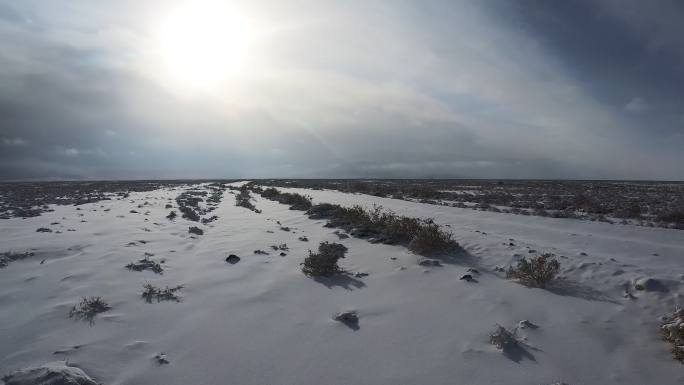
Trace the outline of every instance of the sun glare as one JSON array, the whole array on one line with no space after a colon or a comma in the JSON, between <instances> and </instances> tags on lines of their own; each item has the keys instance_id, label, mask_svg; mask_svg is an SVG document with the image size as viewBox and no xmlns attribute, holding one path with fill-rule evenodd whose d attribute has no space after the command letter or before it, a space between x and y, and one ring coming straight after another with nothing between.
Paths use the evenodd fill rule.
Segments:
<instances>
[{"instance_id":1,"label":"sun glare","mask_svg":"<svg viewBox=\"0 0 684 385\"><path fill-rule=\"evenodd\" d=\"M244 66L247 52L251 38L248 20L241 14L216 1L196 1L177 8L171 12L163 22L160 33L160 46L163 63L170 76L175 80L193 86L207 86L214 85L238 74Z\"/></svg>"}]
</instances>

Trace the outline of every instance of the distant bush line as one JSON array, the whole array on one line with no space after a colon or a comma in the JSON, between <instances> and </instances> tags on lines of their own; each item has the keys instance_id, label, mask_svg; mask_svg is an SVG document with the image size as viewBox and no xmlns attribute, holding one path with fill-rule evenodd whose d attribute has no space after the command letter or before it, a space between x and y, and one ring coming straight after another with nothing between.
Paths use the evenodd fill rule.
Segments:
<instances>
[{"instance_id":1,"label":"distant bush line","mask_svg":"<svg viewBox=\"0 0 684 385\"><path fill-rule=\"evenodd\" d=\"M376 206L371 210L365 210L362 206L344 207L336 204L324 203L313 205L310 197L294 193L283 193L273 187L263 190L258 189L262 197L290 205L290 209L304 211L312 219L328 219L327 227L342 228L355 237L367 239L372 242L376 243L404 245L416 254L427 255L441 254L458 252L462 250L458 242L452 239L451 233L444 231L432 219L420 219L397 215L390 211L384 211L381 206Z\"/></svg>"}]
</instances>

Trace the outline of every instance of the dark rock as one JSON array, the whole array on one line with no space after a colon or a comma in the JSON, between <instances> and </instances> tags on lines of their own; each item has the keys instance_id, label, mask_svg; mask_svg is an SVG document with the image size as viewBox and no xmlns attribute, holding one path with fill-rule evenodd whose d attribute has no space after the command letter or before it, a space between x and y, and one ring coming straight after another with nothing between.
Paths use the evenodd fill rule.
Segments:
<instances>
[{"instance_id":1,"label":"dark rock","mask_svg":"<svg viewBox=\"0 0 684 385\"><path fill-rule=\"evenodd\" d=\"M227 263L234 264L238 263L240 261L240 257L236 256L238 255L230 254L225 260Z\"/></svg>"},{"instance_id":2,"label":"dark rock","mask_svg":"<svg viewBox=\"0 0 684 385\"><path fill-rule=\"evenodd\" d=\"M336 314L333 319L344 324L349 327L354 329L358 328L359 317L356 311L345 311Z\"/></svg>"},{"instance_id":3,"label":"dark rock","mask_svg":"<svg viewBox=\"0 0 684 385\"><path fill-rule=\"evenodd\" d=\"M155 360L157 364L162 365L168 364L170 363L165 353L159 353L155 355L154 360Z\"/></svg>"},{"instance_id":4,"label":"dark rock","mask_svg":"<svg viewBox=\"0 0 684 385\"><path fill-rule=\"evenodd\" d=\"M469 282L473 280L473 276L470 274L466 274L462 276L461 275L460 280L464 280Z\"/></svg>"},{"instance_id":5,"label":"dark rock","mask_svg":"<svg viewBox=\"0 0 684 385\"><path fill-rule=\"evenodd\" d=\"M36 232L41 232L45 233L52 232L52 230L48 228L41 227L36 230Z\"/></svg>"}]
</instances>

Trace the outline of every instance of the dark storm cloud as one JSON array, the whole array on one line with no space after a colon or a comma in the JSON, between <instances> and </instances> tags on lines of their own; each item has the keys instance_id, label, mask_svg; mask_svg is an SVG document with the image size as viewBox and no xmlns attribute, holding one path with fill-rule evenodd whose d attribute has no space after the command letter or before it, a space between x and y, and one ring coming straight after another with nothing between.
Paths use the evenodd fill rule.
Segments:
<instances>
[{"instance_id":1,"label":"dark storm cloud","mask_svg":"<svg viewBox=\"0 0 684 385\"><path fill-rule=\"evenodd\" d=\"M575 78L598 99L632 113L651 113L650 120L656 119L661 124L666 123L669 117L679 120L684 109L684 93L681 86L684 82L684 24L680 21L684 14L684 2L666 0L654 2L628 0L576 1L529 1L512 2L498 9L511 11L516 17L501 17L513 25L528 31L542 41L549 53L561 58Z\"/></svg>"},{"instance_id":2,"label":"dark storm cloud","mask_svg":"<svg viewBox=\"0 0 684 385\"><path fill-rule=\"evenodd\" d=\"M616 178L683 179L684 155L684 29L684 6L674 1L645 2L604 0L597 2L517 1L460 2L446 1L376 3L360 2L291 1L286 3L248 2L241 4L257 18L286 21L261 47L260 60L240 82L206 95L171 89L150 59L148 25L159 21L153 17L175 4L165 0L108 2L76 1L65 6L41 1L0 2L0 179L200 177L355 177Z\"/></svg>"}]
</instances>

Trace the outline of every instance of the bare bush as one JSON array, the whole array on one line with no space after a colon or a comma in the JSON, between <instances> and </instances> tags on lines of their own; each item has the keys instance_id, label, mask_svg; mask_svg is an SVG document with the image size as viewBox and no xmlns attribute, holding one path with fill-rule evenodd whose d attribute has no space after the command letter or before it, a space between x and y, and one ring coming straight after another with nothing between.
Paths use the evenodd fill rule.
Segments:
<instances>
[{"instance_id":1,"label":"bare bush","mask_svg":"<svg viewBox=\"0 0 684 385\"><path fill-rule=\"evenodd\" d=\"M428 255L460 251L460 246L452 237L450 233L444 231L433 221L407 217L397 215L391 211L383 211L382 206L375 206L370 212L359 206L347 207L326 203L313 205L306 213L313 219L328 219L328 227L341 227L355 237L368 238L372 241L387 244L403 244L417 254Z\"/></svg>"},{"instance_id":2,"label":"bare bush","mask_svg":"<svg viewBox=\"0 0 684 385\"><path fill-rule=\"evenodd\" d=\"M92 322L95 316L100 313L105 312L111 309L111 306L100 297L83 297L80 302L71 309L69 313L69 317L72 318L83 319Z\"/></svg>"},{"instance_id":3,"label":"bare bush","mask_svg":"<svg viewBox=\"0 0 684 385\"><path fill-rule=\"evenodd\" d=\"M146 302L151 303L154 299L158 302L165 301L171 301L180 302L181 296L177 293L185 287L182 285L170 288L167 286L163 289L156 287L151 284L145 284L143 287L143 291L141 295L145 300Z\"/></svg>"},{"instance_id":4,"label":"bare bush","mask_svg":"<svg viewBox=\"0 0 684 385\"><path fill-rule=\"evenodd\" d=\"M157 262L151 259L150 260L148 255L141 259L136 262L132 262L125 266L128 269L134 271L139 271L148 270L152 271L157 274L162 274L163 268L161 264L164 261Z\"/></svg>"},{"instance_id":5,"label":"bare bush","mask_svg":"<svg viewBox=\"0 0 684 385\"><path fill-rule=\"evenodd\" d=\"M490 335L490 343L496 347L501 350L505 350L509 349L514 346L518 343L513 333L509 331L501 325L497 325L497 329Z\"/></svg>"},{"instance_id":6,"label":"bare bush","mask_svg":"<svg viewBox=\"0 0 684 385\"><path fill-rule=\"evenodd\" d=\"M189 220L194 221L199 221L200 217L198 213L191 207L185 206L180 206L179 204L179 211L183 214L182 217Z\"/></svg>"},{"instance_id":7,"label":"bare bush","mask_svg":"<svg viewBox=\"0 0 684 385\"><path fill-rule=\"evenodd\" d=\"M198 227L194 226L190 227L189 226L188 233L198 235L203 235L204 233L204 231Z\"/></svg>"},{"instance_id":8,"label":"bare bush","mask_svg":"<svg viewBox=\"0 0 684 385\"><path fill-rule=\"evenodd\" d=\"M426 255L433 254L445 253L456 250L460 247L458 243L452 239L451 233L445 232L440 229L438 225L431 221L425 221L420 226L409 244L409 249L418 254L422 254Z\"/></svg>"},{"instance_id":9,"label":"bare bush","mask_svg":"<svg viewBox=\"0 0 684 385\"><path fill-rule=\"evenodd\" d=\"M0 268L3 268L9 265L11 262L24 259L32 256L35 254L32 252L27 252L22 253L18 253L12 252L0 253Z\"/></svg>"},{"instance_id":10,"label":"bare bush","mask_svg":"<svg viewBox=\"0 0 684 385\"><path fill-rule=\"evenodd\" d=\"M661 327L661 331L663 339L672 345L671 352L674 358L684 364L684 308L678 307L674 312L663 317Z\"/></svg>"},{"instance_id":11,"label":"bare bush","mask_svg":"<svg viewBox=\"0 0 684 385\"><path fill-rule=\"evenodd\" d=\"M347 249L343 244L323 242L319 244L318 253L309 252L309 256L305 260L303 264L302 270L306 275L313 276L328 276L337 274L343 271L337 264L337 263L340 258L344 258Z\"/></svg>"},{"instance_id":12,"label":"bare bush","mask_svg":"<svg viewBox=\"0 0 684 385\"><path fill-rule=\"evenodd\" d=\"M517 264L516 267L510 267L507 273L507 278L512 279L516 279L526 286L544 288L557 274L560 268L560 263L553 258L553 254L547 253L536 257L532 257L529 261L523 257Z\"/></svg>"},{"instance_id":13,"label":"bare bush","mask_svg":"<svg viewBox=\"0 0 684 385\"><path fill-rule=\"evenodd\" d=\"M269 188L261 191L261 196L267 199L277 201L283 204L290 205L290 210L296 210L305 211L312 207L312 203L310 197L294 193L283 193L278 190L274 188Z\"/></svg>"},{"instance_id":14,"label":"bare bush","mask_svg":"<svg viewBox=\"0 0 684 385\"><path fill-rule=\"evenodd\" d=\"M251 202L252 198L250 194L248 189L244 186L239 189L239 193L235 195L236 201L236 206L243 207L255 212L256 213L261 213L261 211L255 207L253 203Z\"/></svg>"}]
</instances>

